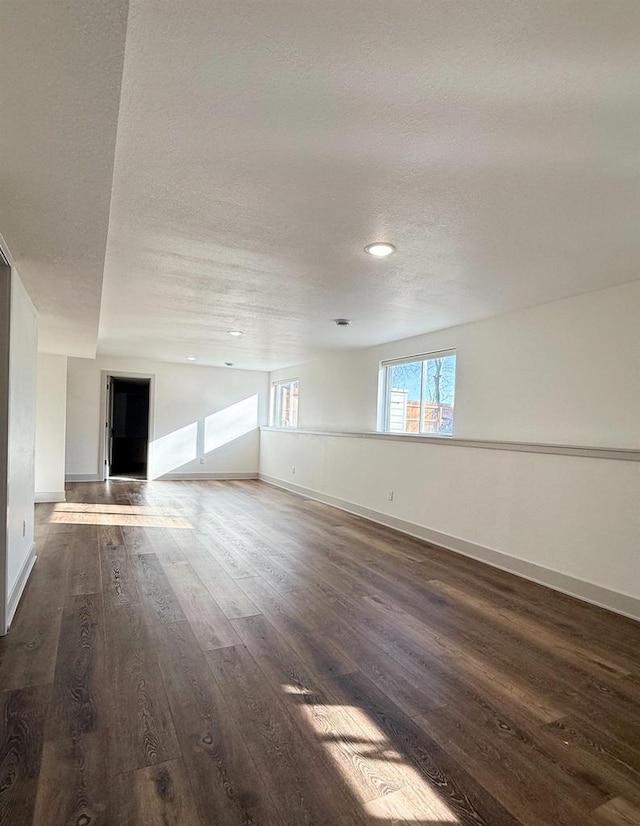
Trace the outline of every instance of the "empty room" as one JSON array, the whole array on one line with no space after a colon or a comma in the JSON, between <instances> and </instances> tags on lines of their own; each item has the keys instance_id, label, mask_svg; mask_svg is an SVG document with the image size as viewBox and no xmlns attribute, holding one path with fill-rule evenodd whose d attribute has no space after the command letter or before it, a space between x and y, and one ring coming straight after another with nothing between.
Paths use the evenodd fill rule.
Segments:
<instances>
[{"instance_id":1,"label":"empty room","mask_svg":"<svg viewBox=\"0 0 640 826\"><path fill-rule=\"evenodd\" d=\"M0 4L0 636L0 826L640 826L640 4L635 0L136 0L3 0Z\"/></svg>"}]
</instances>

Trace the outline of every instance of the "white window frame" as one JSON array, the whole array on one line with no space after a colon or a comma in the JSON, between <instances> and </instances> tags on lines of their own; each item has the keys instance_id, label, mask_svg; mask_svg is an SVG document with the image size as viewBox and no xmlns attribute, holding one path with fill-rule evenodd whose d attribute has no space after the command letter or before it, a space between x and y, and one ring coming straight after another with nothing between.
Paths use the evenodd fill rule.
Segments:
<instances>
[{"instance_id":1,"label":"white window frame","mask_svg":"<svg viewBox=\"0 0 640 826\"><path fill-rule=\"evenodd\" d=\"M298 427L299 409L300 381L298 377L294 377L272 382L270 398L270 407L269 424L273 427L284 427L288 429L294 429ZM298 404L296 410L296 420L295 424L284 425L279 423L280 414L279 405L280 396L277 389L283 385L292 385L297 383L298 393Z\"/></svg>"},{"instance_id":2,"label":"white window frame","mask_svg":"<svg viewBox=\"0 0 640 826\"><path fill-rule=\"evenodd\" d=\"M400 436L417 436L429 438L453 438L455 426L455 393L456 387L454 378L454 412L452 433L430 433L426 432L410 433L403 431L390 431L390 415L391 411L389 394L391 389L389 384L390 368L399 364L418 362L425 362L429 360L451 356L456 356L456 379L457 377L457 352L454 347L443 350L417 354L409 356L380 361L378 405L378 432L389 433ZM425 401L424 396L424 381L421 376L419 427L423 423Z\"/></svg>"}]
</instances>

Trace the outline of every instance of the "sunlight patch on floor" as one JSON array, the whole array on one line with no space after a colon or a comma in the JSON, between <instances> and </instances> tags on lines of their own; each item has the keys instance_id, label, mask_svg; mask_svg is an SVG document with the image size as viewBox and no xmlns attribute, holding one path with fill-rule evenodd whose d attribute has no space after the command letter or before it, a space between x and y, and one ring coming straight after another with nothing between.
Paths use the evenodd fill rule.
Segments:
<instances>
[{"instance_id":1,"label":"sunlight patch on floor","mask_svg":"<svg viewBox=\"0 0 640 826\"><path fill-rule=\"evenodd\" d=\"M283 690L288 694L297 696L300 712L332 759L343 780L369 816L384 821L409 823L460 824L457 817L442 799L438 792L395 746L387 736L365 711L357 706L330 704L313 701L313 695L297 685L282 685Z\"/></svg>"},{"instance_id":2,"label":"sunlight patch on floor","mask_svg":"<svg viewBox=\"0 0 640 826\"><path fill-rule=\"evenodd\" d=\"M138 507L132 507L130 511L119 511L113 512L113 508L118 506L84 505L75 506L74 503L66 503L64 508L56 506L49 518L49 522L53 524L67 524L154 528L166 528L188 530L193 530L193 525L184 517L172 514L170 508L169 513L163 512L159 509L147 509L158 513L140 513ZM124 508L129 506L120 506Z\"/></svg>"},{"instance_id":3,"label":"sunlight patch on floor","mask_svg":"<svg viewBox=\"0 0 640 826\"><path fill-rule=\"evenodd\" d=\"M134 514L160 516L164 517L173 516L179 517L181 515L179 510L171 507L160 507L136 505L129 505L90 503L86 503L65 502L56 504L53 508L54 512L76 512L93 513Z\"/></svg>"}]
</instances>

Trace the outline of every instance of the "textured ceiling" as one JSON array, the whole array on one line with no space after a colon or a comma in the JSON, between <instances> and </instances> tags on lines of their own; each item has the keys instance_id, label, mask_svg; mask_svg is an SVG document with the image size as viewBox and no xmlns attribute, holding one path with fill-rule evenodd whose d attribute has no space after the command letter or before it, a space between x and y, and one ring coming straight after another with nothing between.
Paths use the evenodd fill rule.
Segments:
<instances>
[{"instance_id":1,"label":"textured ceiling","mask_svg":"<svg viewBox=\"0 0 640 826\"><path fill-rule=\"evenodd\" d=\"M99 316L127 17L127 2L89 3L84 0L1 0L0 13L0 229L19 272L40 313L40 349L83 356L95 356Z\"/></svg>"},{"instance_id":2,"label":"textured ceiling","mask_svg":"<svg viewBox=\"0 0 640 826\"><path fill-rule=\"evenodd\" d=\"M80 38L94 25L113 33L108 43L87 41L84 71L60 76L70 86L63 125L82 115L80 133L65 129L63 176L38 143L33 170L27 153L19 168L43 197L51 222L33 247L43 253L32 269L36 274L55 264L36 301L60 321L75 313L77 323L95 324L109 195L111 199L98 352L182 361L193 352L200 362L266 369L297 363L323 350L379 343L640 278L640 173L638 150L640 119L640 3L634 0L492 2L343 0L324 3L296 0L247 3L216 0L130 0L112 190L107 184L114 127L112 92L116 94L120 15L116 4L86 4ZM397 254L381 262L363 255L364 243L389 239L398 246ZM13 220L27 234L32 197ZM27 87L23 98L49 106L41 91ZM339 315L353 318L352 327L337 330L330 321ZM0 229L13 249L5 215L0 214ZM241 340L227 336L232 327L245 331ZM40 3L50 16L61 5ZM78 282L81 262L89 276Z\"/></svg>"}]
</instances>

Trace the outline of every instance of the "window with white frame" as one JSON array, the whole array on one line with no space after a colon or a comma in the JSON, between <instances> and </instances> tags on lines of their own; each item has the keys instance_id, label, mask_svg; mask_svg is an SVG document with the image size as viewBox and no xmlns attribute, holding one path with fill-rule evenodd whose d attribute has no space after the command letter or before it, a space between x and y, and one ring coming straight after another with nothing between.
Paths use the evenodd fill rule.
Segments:
<instances>
[{"instance_id":1,"label":"window with white frame","mask_svg":"<svg viewBox=\"0 0 640 826\"><path fill-rule=\"evenodd\" d=\"M298 379L292 379L273 383L271 395L271 415L270 417L271 425L277 427L297 427L298 421L298 407L299 385Z\"/></svg>"},{"instance_id":2,"label":"window with white frame","mask_svg":"<svg viewBox=\"0 0 640 826\"><path fill-rule=\"evenodd\" d=\"M379 428L385 432L448 436L453 435L456 364L456 355L454 351L444 351L382 362L382 386Z\"/></svg>"}]
</instances>

